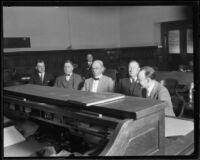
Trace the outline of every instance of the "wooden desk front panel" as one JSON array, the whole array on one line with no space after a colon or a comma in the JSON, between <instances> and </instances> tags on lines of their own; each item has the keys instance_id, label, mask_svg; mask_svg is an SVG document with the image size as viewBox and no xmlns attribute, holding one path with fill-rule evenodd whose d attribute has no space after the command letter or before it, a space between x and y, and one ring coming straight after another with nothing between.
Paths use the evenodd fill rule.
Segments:
<instances>
[{"instance_id":1,"label":"wooden desk front panel","mask_svg":"<svg viewBox=\"0 0 200 160\"><path fill-rule=\"evenodd\" d=\"M146 155L150 155L154 153L157 153L161 155L163 154L164 156L164 110L160 110L160 111L138 120L127 120L121 127L117 129L102 153L99 155L106 156L127 156Z\"/></svg>"}]
</instances>

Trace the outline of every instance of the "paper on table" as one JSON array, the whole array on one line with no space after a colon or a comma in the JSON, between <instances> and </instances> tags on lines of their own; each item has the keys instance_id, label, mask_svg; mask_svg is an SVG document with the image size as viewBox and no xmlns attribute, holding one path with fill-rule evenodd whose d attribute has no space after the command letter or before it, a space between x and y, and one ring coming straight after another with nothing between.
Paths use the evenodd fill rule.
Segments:
<instances>
[{"instance_id":1,"label":"paper on table","mask_svg":"<svg viewBox=\"0 0 200 160\"><path fill-rule=\"evenodd\" d=\"M16 144L20 142L22 142L26 140L21 134L14 126L12 126L4 128L4 147L5 147Z\"/></svg>"},{"instance_id":2,"label":"paper on table","mask_svg":"<svg viewBox=\"0 0 200 160\"><path fill-rule=\"evenodd\" d=\"M192 121L177 119L178 118L165 117L165 137L176 136L184 136L186 135L194 129L194 123Z\"/></svg>"}]
</instances>

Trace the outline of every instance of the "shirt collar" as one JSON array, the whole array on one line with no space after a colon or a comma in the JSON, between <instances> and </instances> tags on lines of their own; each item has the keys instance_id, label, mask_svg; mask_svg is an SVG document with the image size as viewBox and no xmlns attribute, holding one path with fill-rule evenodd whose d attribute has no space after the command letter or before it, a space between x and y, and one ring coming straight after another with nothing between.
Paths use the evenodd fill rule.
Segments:
<instances>
[{"instance_id":1,"label":"shirt collar","mask_svg":"<svg viewBox=\"0 0 200 160\"><path fill-rule=\"evenodd\" d=\"M98 78L101 79L102 75L102 74L96 77L94 78Z\"/></svg>"},{"instance_id":2,"label":"shirt collar","mask_svg":"<svg viewBox=\"0 0 200 160\"><path fill-rule=\"evenodd\" d=\"M133 78L130 77L131 84L134 78L134 82L136 82L137 78L138 77Z\"/></svg>"},{"instance_id":3,"label":"shirt collar","mask_svg":"<svg viewBox=\"0 0 200 160\"><path fill-rule=\"evenodd\" d=\"M40 73L39 71L38 75L39 73L39 77L40 75L44 75L46 73L44 72Z\"/></svg>"},{"instance_id":4,"label":"shirt collar","mask_svg":"<svg viewBox=\"0 0 200 160\"><path fill-rule=\"evenodd\" d=\"M71 72L69 75L65 75L65 77L68 76L70 77L72 74Z\"/></svg>"}]
</instances>

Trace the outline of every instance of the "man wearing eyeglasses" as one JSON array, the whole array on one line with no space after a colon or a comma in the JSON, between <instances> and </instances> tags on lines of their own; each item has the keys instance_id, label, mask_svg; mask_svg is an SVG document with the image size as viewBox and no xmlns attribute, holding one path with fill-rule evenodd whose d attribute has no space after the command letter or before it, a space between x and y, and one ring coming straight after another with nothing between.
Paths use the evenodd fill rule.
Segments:
<instances>
[{"instance_id":1,"label":"man wearing eyeglasses","mask_svg":"<svg viewBox=\"0 0 200 160\"><path fill-rule=\"evenodd\" d=\"M112 79L111 78L104 75L103 74L104 70L104 66L102 61L100 60L95 60L92 65L92 71L93 77L85 80L85 81L84 85L82 89L83 91L98 92L113 92L114 87L114 83Z\"/></svg>"}]
</instances>

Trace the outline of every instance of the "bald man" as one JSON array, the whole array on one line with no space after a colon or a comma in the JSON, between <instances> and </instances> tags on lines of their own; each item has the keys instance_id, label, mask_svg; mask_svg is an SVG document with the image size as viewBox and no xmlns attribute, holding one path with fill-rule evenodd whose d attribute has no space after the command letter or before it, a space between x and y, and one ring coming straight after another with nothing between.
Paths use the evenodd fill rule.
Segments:
<instances>
[{"instance_id":1,"label":"bald man","mask_svg":"<svg viewBox=\"0 0 200 160\"><path fill-rule=\"evenodd\" d=\"M129 96L142 97L142 88L140 84L137 79L137 76L140 69L140 66L138 62L133 60L134 61L129 62L128 70L129 74L129 78L126 78L120 79L116 87L116 91L117 93L121 93L126 95Z\"/></svg>"},{"instance_id":2,"label":"bald man","mask_svg":"<svg viewBox=\"0 0 200 160\"><path fill-rule=\"evenodd\" d=\"M100 60L95 60L92 65L92 73L93 77L85 80L85 81L84 85L82 89L83 91L98 92L113 92L114 88L114 83L112 79L111 78L104 75L103 74L104 70L104 66L102 61Z\"/></svg>"}]
</instances>

